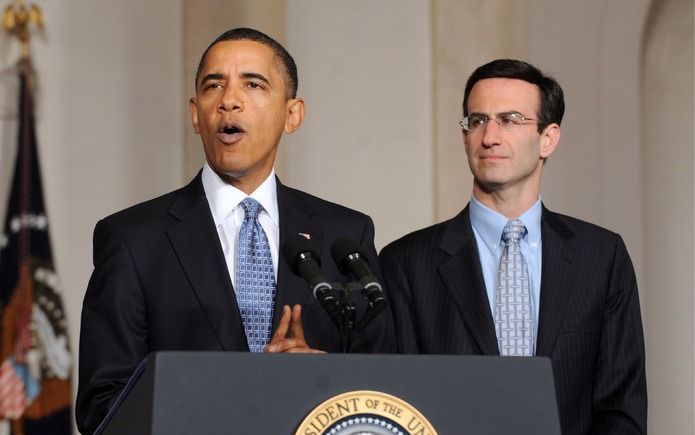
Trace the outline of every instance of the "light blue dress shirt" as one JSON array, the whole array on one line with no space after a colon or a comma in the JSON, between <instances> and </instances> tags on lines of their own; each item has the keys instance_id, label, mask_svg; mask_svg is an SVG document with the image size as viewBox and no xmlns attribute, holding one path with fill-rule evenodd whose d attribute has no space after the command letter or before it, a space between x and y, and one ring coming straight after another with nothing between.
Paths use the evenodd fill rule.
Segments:
<instances>
[{"instance_id":1,"label":"light blue dress shirt","mask_svg":"<svg viewBox=\"0 0 695 435\"><path fill-rule=\"evenodd\" d=\"M508 220L505 216L485 206L472 196L469 208L471 223L478 247L478 252L493 320L495 320L495 297L498 271L504 246L501 238L504 227ZM527 233L520 243L520 248L528 267L531 293L531 307L534 320L534 331L537 331L540 294L542 254L541 243L541 221L542 207L540 197L537 202L519 217L526 227Z\"/></svg>"}]
</instances>

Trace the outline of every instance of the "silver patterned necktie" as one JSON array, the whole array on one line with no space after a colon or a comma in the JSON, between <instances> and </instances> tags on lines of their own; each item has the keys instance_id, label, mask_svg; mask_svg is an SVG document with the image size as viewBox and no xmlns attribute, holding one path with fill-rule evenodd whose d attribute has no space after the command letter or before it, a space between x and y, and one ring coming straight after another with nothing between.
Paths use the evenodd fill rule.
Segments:
<instances>
[{"instance_id":1,"label":"silver patterned necktie","mask_svg":"<svg viewBox=\"0 0 695 435\"><path fill-rule=\"evenodd\" d=\"M496 307L495 326L500 355L505 356L533 356L534 350L534 337L533 320L530 299L530 286L528 268L520 249L520 241L527 231L523 223L518 219L508 221L503 231L502 238L505 244L499 267L496 294Z\"/></svg>"},{"instance_id":2,"label":"silver patterned necktie","mask_svg":"<svg viewBox=\"0 0 695 435\"><path fill-rule=\"evenodd\" d=\"M241 202L245 215L240 229L235 270L235 292L245 330L248 345L251 352L261 352L270 339L272 315L274 305L275 279L271 254L267 236L260 224L258 214L262 208L256 200L249 197Z\"/></svg>"}]
</instances>

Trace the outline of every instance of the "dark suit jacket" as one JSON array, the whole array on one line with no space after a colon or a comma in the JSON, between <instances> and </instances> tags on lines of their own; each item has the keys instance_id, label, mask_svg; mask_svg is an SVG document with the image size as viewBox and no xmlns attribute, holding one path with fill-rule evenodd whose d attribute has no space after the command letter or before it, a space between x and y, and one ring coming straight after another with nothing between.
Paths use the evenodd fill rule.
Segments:
<instances>
[{"instance_id":1,"label":"dark suit jacket","mask_svg":"<svg viewBox=\"0 0 695 435\"><path fill-rule=\"evenodd\" d=\"M563 434L645 434L647 404L643 336L635 274L625 246L619 235L591 224L551 212L544 208L542 216L542 263L537 355L551 357ZM475 239L467 207L451 220L412 233L385 247L380 254L383 275L394 315L399 352L407 353L499 355L493 320L489 305Z\"/></svg>"},{"instance_id":2,"label":"dark suit jacket","mask_svg":"<svg viewBox=\"0 0 695 435\"><path fill-rule=\"evenodd\" d=\"M101 220L96 226L94 234L94 268L83 303L80 345L79 383L76 408L77 423L82 432L92 432L104 416L110 404L141 360L150 352L162 350L195 350L248 351L244 329L221 246L199 174L190 184L174 192L132 207ZM337 238L344 237L359 241L378 274L378 261L373 243L374 231L372 220L363 214L282 185L278 179L277 194L280 218L280 244L299 233L306 233L320 250L323 272L331 281L346 282L330 257L330 245ZM303 322L306 339L311 347L331 352L340 352L340 333L311 293L306 282L293 274L281 254L279 261L275 307L296 304L303 305ZM391 313L383 312L358 336L353 338L351 352L382 352L395 351ZM277 327L280 309L275 309L273 324Z\"/></svg>"}]
</instances>

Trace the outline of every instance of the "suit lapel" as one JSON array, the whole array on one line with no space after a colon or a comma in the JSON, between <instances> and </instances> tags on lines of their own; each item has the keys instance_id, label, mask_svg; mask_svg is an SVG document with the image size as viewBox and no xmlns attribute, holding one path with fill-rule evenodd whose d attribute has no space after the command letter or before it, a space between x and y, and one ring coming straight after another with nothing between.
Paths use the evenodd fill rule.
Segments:
<instances>
[{"instance_id":1,"label":"suit lapel","mask_svg":"<svg viewBox=\"0 0 695 435\"><path fill-rule=\"evenodd\" d=\"M290 267L282 254L282 247L287 240L300 234L309 236L320 258L325 258L322 251L323 229L314 218L316 213L310 205L301 197L295 194L293 190L280 183L279 179L276 179L277 185L277 192L280 226L280 254L278 262L278 276L276 288L275 308L273 319L273 330L277 327L282 306L299 303L305 305L315 302L306 282L291 271Z\"/></svg>"},{"instance_id":2,"label":"suit lapel","mask_svg":"<svg viewBox=\"0 0 695 435\"><path fill-rule=\"evenodd\" d=\"M451 256L440 265L438 271L456 306L464 321L483 354L498 355L499 353L494 326L481 269L476 241L471 228L468 206L460 214L453 219L443 235L440 247L445 252Z\"/></svg>"},{"instance_id":3,"label":"suit lapel","mask_svg":"<svg viewBox=\"0 0 695 435\"><path fill-rule=\"evenodd\" d=\"M196 296L224 350L237 350L248 349L239 311L219 239L202 185L201 173L183 189L168 212L180 222L167 230L167 234L174 250Z\"/></svg>"},{"instance_id":4,"label":"suit lapel","mask_svg":"<svg viewBox=\"0 0 695 435\"><path fill-rule=\"evenodd\" d=\"M550 355L557 339L572 291L573 283L578 278L572 266L576 253L570 241L574 233L553 213L544 208L541 224L542 238L542 262L539 321L536 354L546 356Z\"/></svg>"}]
</instances>

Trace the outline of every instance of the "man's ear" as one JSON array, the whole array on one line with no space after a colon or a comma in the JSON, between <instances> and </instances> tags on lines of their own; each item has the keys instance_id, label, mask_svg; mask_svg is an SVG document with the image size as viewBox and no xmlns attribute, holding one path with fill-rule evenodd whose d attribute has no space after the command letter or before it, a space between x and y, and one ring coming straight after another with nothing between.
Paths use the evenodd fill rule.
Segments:
<instances>
[{"instance_id":1,"label":"man's ear","mask_svg":"<svg viewBox=\"0 0 695 435\"><path fill-rule=\"evenodd\" d=\"M298 129L301 125L303 121L305 112L305 105L303 99L299 98L287 100L286 107L286 117L284 129L284 132L288 134L292 133Z\"/></svg>"},{"instance_id":2,"label":"man's ear","mask_svg":"<svg viewBox=\"0 0 695 435\"><path fill-rule=\"evenodd\" d=\"M554 152L558 145L560 139L561 133L560 127L557 123L552 123L545 128L541 134L540 147L540 156L542 159L546 159Z\"/></svg>"},{"instance_id":3,"label":"man's ear","mask_svg":"<svg viewBox=\"0 0 695 435\"><path fill-rule=\"evenodd\" d=\"M198 115L197 102L196 97L191 97L189 101L189 109L192 125L194 130L196 134L199 134L198 121Z\"/></svg>"}]
</instances>

